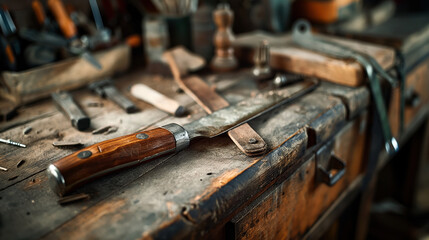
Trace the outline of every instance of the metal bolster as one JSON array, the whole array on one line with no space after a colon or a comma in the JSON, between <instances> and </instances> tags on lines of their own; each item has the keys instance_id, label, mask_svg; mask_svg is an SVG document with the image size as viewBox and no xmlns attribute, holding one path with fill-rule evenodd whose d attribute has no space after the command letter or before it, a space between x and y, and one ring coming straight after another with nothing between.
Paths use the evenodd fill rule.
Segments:
<instances>
[{"instance_id":1,"label":"metal bolster","mask_svg":"<svg viewBox=\"0 0 429 240\"><path fill-rule=\"evenodd\" d=\"M66 187L65 186L65 180L58 168L52 164L48 166L47 172L48 176L50 185L52 190L60 196L62 196L65 192Z\"/></svg>"},{"instance_id":2,"label":"metal bolster","mask_svg":"<svg viewBox=\"0 0 429 240\"><path fill-rule=\"evenodd\" d=\"M190 143L190 138L188 132L181 126L177 124L173 123L171 123L163 126L161 127L167 130L174 135L174 136L176 143L176 151L179 151L184 149L188 147Z\"/></svg>"}]
</instances>

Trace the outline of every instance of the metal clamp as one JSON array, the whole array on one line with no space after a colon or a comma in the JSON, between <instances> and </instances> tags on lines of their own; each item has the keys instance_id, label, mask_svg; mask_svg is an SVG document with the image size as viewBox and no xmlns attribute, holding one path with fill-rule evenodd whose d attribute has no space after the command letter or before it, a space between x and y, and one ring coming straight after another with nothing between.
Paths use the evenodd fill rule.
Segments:
<instances>
[{"instance_id":1,"label":"metal clamp","mask_svg":"<svg viewBox=\"0 0 429 240\"><path fill-rule=\"evenodd\" d=\"M370 88L381 124L383 135L385 142L385 148L388 153L392 154L398 151L398 144L396 140L392 135L386 109L382 95L380 83L377 74L386 79L393 87L397 87L397 81L392 78L377 62L377 61L370 56L366 54L354 51L349 48L337 43L334 43L311 34L311 27L308 21L300 20L293 26L293 42L298 45L304 48L327 55L331 57L342 59L351 59L361 64L366 73L369 80Z\"/></svg>"}]
</instances>

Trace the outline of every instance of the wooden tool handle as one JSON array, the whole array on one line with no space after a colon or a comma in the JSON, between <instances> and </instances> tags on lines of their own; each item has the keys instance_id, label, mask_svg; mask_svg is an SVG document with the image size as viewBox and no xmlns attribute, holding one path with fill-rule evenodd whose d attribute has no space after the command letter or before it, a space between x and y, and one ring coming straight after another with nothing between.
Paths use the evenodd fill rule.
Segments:
<instances>
[{"instance_id":1,"label":"wooden tool handle","mask_svg":"<svg viewBox=\"0 0 429 240\"><path fill-rule=\"evenodd\" d=\"M74 23L69 16L61 0L48 0L48 5L50 9L55 17L60 27L60 28L64 35L66 37L69 39L75 37L77 34L77 29Z\"/></svg>"},{"instance_id":2,"label":"wooden tool handle","mask_svg":"<svg viewBox=\"0 0 429 240\"><path fill-rule=\"evenodd\" d=\"M90 125L90 119L76 103L73 98L71 94L67 92L62 92L60 93L53 93L51 94L52 98L57 105L60 109L62 111L66 114L71 121L72 126L79 130L80 131L87 129Z\"/></svg>"},{"instance_id":3,"label":"wooden tool handle","mask_svg":"<svg viewBox=\"0 0 429 240\"><path fill-rule=\"evenodd\" d=\"M135 97L146 102L147 102L164 111L179 117L184 115L186 113L186 109L182 106L176 101L172 99L143 84L136 84L131 87L131 94Z\"/></svg>"},{"instance_id":4,"label":"wooden tool handle","mask_svg":"<svg viewBox=\"0 0 429 240\"><path fill-rule=\"evenodd\" d=\"M35 14L36 18L40 25L43 25L46 19L46 16L42 5L40 1L38 0L33 0L32 3L32 7Z\"/></svg>"},{"instance_id":5,"label":"wooden tool handle","mask_svg":"<svg viewBox=\"0 0 429 240\"><path fill-rule=\"evenodd\" d=\"M87 147L56 162L50 165L48 169L48 174L50 178L51 187L61 196L68 192L72 189L89 180L119 169L137 164L155 157L169 153L176 149L176 142L175 135L170 131L163 128L157 128L147 131L145 131L109 140Z\"/></svg>"}]
</instances>

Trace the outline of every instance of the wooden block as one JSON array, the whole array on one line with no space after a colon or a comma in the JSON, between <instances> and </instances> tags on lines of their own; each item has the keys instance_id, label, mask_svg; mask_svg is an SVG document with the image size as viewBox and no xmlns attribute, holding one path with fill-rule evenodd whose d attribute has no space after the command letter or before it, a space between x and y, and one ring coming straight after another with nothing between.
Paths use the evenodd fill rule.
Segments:
<instances>
[{"instance_id":1,"label":"wooden block","mask_svg":"<svg viewBox=\"0 0 429 240\"><path fill-rule=\"evenodd\" d=\"M102 70L97 69L81 57L70 58L63 61L34 68L20 72L2 72L0 81L7 87L4 89L0 89L0 94L14 101L16 105L20 105L34 101L48 96L53 92L63 90L69 90L78 88L104 77L110 76L116 73L124 71L129 68L130 62L131 51L128 45L123 44L108 50L98 52L93 55L99 61L103 68Z\"/></svg>"},{"instance_id":2,"label":"wooden block","mask_svg":"<svg viewBox=\"0 0 429 240\"><path fill-rule=\"evenodd\" d=\"M254 33L245 34L238 36L234 42L236 53L239 59L244 60L248 62L252 62L254 51L261 40L266 40L270 43L271 63L272 68L320 78L332 82L349 86L360 86L366 83L365 73L359 63L335 59L327 56L297 47L292 43L292 39L290 35L284 35L276 36L261 32L252 32ZM394 65L395 57L395 53L393 49L372 44L364 43L356 41L342 39L334 37L322 36L331 41L337 42L352 49L360 51L374 57L381 66L386 69Z\"/></svg>"}]
</instances>

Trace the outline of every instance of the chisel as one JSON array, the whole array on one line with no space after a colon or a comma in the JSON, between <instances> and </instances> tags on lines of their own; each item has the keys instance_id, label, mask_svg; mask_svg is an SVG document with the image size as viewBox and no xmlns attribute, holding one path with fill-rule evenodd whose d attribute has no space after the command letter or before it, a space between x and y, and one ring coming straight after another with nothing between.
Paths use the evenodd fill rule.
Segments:
<instances>
[{"instance_id":1,"label":"chisel","mask_svg":"<svg viewBox=\"0 0 429 240\"><path fill-rule=\"evenodd\" d=\"M311 80L302 82L288 88L277 91L270 91L245 100L237 104L226 107L206 116L182 126L175 123L168 124L161 127L124 136L102 142L88 147L63 158L49 166L47 170L51 186L54 191L61 196L78 186L95 178L110 172L126 167L132 166L166 154L173 153L184 149L188 147L191 141L199 138L210 138L215 137L245 123L282 104L288 103L315 89L318 84L318 80Z\"/></svg>"}]
</instances>

